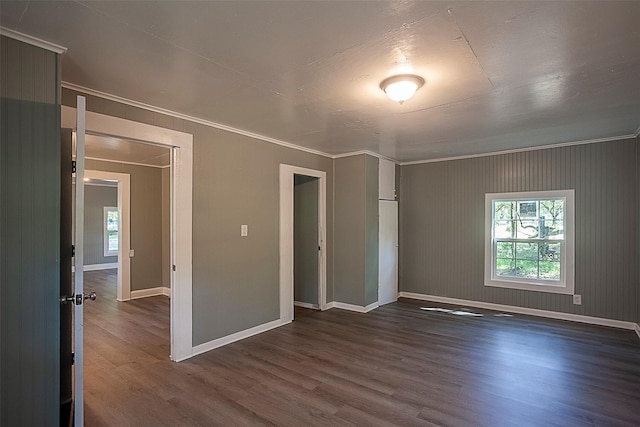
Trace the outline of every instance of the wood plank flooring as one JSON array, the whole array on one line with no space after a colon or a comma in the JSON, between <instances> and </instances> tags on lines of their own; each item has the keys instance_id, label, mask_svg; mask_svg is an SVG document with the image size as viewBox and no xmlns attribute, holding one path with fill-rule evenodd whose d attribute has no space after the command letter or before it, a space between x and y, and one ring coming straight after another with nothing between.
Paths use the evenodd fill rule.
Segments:
<instances>
[{"instance_id":1,"label":"wood plank flooring","mask_svg":"<svg viewBox=\"0 0 640 427\"><path fill-rule=\"evenodd\" d=\"M85 402L86 426L331 425L401 426L424 425L463 426L640 426L640 341L634 332L523 316L499 317L492 311L467 309L483 316L465 316L425 310L420 307L461 308L438 304L406 300L379 308L366 315L334 309L322 312L297 309L294 323L179 363L169 361L169 298L153 297L122 303L115 302L115 270L85 272L85 288L99 293L99 299L85 305Z\"/></svg>"}]
</instances>

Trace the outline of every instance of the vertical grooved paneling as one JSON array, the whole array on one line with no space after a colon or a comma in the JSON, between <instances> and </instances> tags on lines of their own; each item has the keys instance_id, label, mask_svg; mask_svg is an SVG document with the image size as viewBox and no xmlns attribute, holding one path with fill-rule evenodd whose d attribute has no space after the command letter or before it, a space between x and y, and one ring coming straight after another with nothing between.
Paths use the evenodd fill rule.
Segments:
<instances>
[{"instance_id":1,"label":"vertical grooved paneling","mask_svg":"<svg viewBox=\"0 0 640 427\"><path fill-rule=\"evenodd\" d=\"M481 301L629 321L638 319L640 299L638 287L638 213L637 140L618 141L515 153L477 158L403 166L401 189L403 195L402 222L402 270L401 291ZM485 287L483 281L484 257L484 193L511 191L575 189L576 203L576 292L582 295L583 306L574 306L570 295Z\"/></svg>"},{"instance_id":2,"label":"vertical grooved paneling","mask_svg":"<svg viewBox=\"0 0 640 427\"><path fill-rule=\"evenodd\" d=\"M0 303L2 354L1 358L0 425L59 425L59 333L59 251L60 223L59 219L60 195L60 114L58 58L57 54L1 36L0 41L1 84L2 90L1 106L0 193L0 238L1 278Z\"/></svg>"}]
</instances>

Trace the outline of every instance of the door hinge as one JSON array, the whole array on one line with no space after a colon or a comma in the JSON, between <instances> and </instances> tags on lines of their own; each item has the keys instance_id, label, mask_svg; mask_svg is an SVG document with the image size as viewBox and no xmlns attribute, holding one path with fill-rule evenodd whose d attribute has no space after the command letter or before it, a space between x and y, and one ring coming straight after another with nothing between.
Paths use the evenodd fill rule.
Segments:
<instances>
[{"instance_id":1,"label":"door hinge","mask_svg":"<svg viewBox=\"0 0 640 427\"><path fill-rule=\"evenodd\" d=\"M72 173L76 173L77 167L77 162L74 160L72 160Z\"/></svg>"},{"instance_id":2,"label":"door hinge","mask_svg":"<svg viewBox=\"0 0 640 427\"><path fill-rule=\"evenodd\" d=\"M72 245L71 248L71 257L75 257L75 245Z\"/></svg>"}]
</instances>

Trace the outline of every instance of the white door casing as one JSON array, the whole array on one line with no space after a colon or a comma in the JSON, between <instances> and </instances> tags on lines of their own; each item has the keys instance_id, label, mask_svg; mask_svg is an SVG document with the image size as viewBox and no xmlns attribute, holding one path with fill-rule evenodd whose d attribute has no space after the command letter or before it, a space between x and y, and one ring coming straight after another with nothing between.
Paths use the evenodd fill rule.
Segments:
<instances>
[{"instance_id":1,"label":"white door casing","mask_svg":"<svg viewBox=\"0 0 640 427\"><path fill-rule=\"evenodd\" d=\"M185 360L193 356L192 329L192 197L193 161L193 136L190 134L91 112L86 112L86 130L91 134L121 138L133 141L148 142L169 147L172 152L171 212L172 218L172 262L171 289L171 359L175 361ZM62 106L62 127L76 128L75 108Z\"/></svg>"},{"instance_id":2,"label":"white door casing","mask_svg":"<svg viewBox=\"0 0 640 427\"><path fill-rule=\"evenodd\" d=\"M293 321L294 293L294 266L293 262L294 218L294 174L310 176L319 178L318 204L319 208L319 242L320 246L319 271L319 295L318 302L320 310L326 310L326 298L326 172L289 165L281 164L280 169L280 322L284 324Z\"/></svg>"}]
</instances>

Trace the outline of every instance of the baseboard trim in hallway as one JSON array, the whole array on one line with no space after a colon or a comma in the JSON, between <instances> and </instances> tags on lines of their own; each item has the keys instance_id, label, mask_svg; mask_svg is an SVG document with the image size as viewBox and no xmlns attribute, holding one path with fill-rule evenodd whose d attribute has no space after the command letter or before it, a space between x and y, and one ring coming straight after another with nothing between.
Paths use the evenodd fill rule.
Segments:
<instances>
[{"instance_id":1,"label":"baseboard trim in hallway","mask_svg":"<svg viewBox=\"0 0 640 427\"><path fill-rule=\"evenodd\" d=\"M139 290L135 290L131 291L131 299L136 299L149 297L154 296L160 296L162 295L170 297L171 293L170 288L166 287L154 287L156 288L151 288Z\"/></svg>"},{"instance_id":2,"label":"baseboard trim in hallway","mask_svg":"<svg viewBox=\"0 0 640 427\"><path fill-rule=\"evenodd\" d=\"M359 306L357 305L334 301L327 304L326 309L336 308L360 313L367 313L377 308L378 308L379 304L377 302L370 304L366 306Z\"/></svg>"},{"instance_id":3,"label":"baseboard trim in hallway","mask_svg":"<svg viewBox=\"0 0 640 427\"><path fill-rule=\"evenodd\" d=\"M244 330L194 346L192 356L204 353L214 349L222 347L227 345L273 329L292 322L283 322L279 319Z\"/></svg>"},{"instance_id":4,"label":"baseboard trim in hallway","mask_svg":"<svg viewBox=\"0 0 640 427\"><path fill-rule=\"evenodd\" d=\"M563 320L630 330L635 330L639 334L636 323L610 319L602 318L559 312L506 305L476 301L459 299L437 296L408 292L400 292L399 297L450 304L454 304L478 308L522 314L555 319Z\"/></svg>"}]
</instances>

